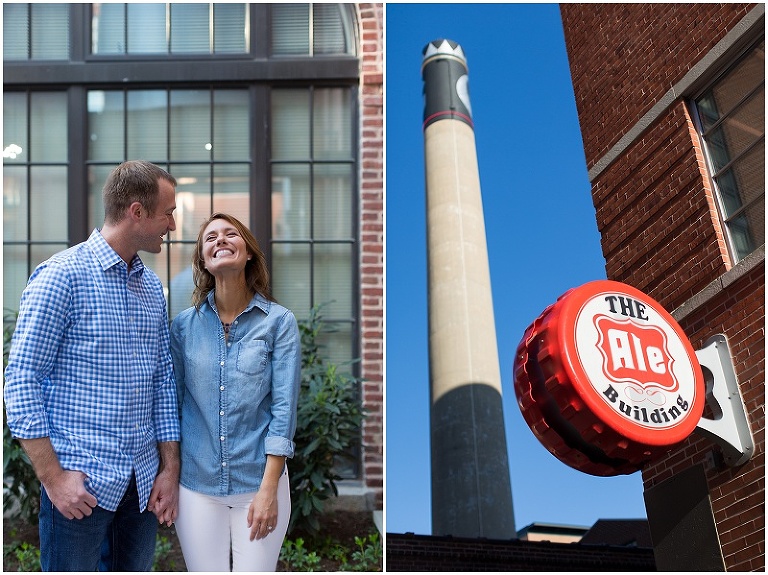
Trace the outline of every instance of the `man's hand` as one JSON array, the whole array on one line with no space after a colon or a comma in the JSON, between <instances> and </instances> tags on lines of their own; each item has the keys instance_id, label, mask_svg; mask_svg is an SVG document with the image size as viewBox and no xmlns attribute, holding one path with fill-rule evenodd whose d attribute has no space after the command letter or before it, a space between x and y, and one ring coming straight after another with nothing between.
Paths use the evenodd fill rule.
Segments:
<instances>
[{"instance_id":1,"label":"man's hand","mask_svg":"<svg viewBox=\"0 0 768 575\"><path fill-rule=\"evenodd\" d=\"M158 519L159 523L169 526L174 522L178 514L178 496L179 492L178 483L178 475L174 476L169 473L161 471L157 476L154 482L151 492L147 508L155 514Z\"/></svg>"},{"instance_id":2,"label":"man's hand","mask_svg":"<svg viewBox=\"0 0 768 575\"><path fill-rule=\"evenodd\" d=\"M81 519L92 514L92 510L97 504L97 500L85 487L84 481L87 477L82 471L74 471L62 470L60 474L43 485L52 503L67 519Z\"/></svg>"},{"instance_id":3,"label":"man's hand","mask_svg":"<svg viewBox=\"0 0 768 575\"><path fill-rule=\"evenodd\" d=\"M81 519L86 516L90 516L93 508L97 505L97 500L85 487L86 474L80 471L63 469L48 437L41 437L32 439L18 439L21 445L29 457L36 474L40 480L54 506L68 519Z\"/></svg>"},{"instance_id":4,"label":"man's hand","mask_svg":"<svg viewBox=\"0 0 768 575\"><path fill-rule=\"evenodd\" d=\"M163 442L158 444L161 461L160 468L153 485L150 495L147 508L155 514L160 524L165 523L168 527L174 522L178 515L179 483L180 462L179 455L179 442Z\"/></svg>"}]
</instances>

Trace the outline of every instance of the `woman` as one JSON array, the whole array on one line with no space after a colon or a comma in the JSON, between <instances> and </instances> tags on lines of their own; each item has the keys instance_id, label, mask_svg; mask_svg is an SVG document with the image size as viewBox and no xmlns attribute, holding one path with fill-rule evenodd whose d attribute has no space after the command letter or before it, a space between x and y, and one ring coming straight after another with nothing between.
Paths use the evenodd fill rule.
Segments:
<instances>
[{"instance_id":1,"label":"woman","mask_svg":"<svg viewBox=\"0 0 768 575\"><path fill-rule=\"evenodd\" d=\"M188 570L192 571L229 571L232 550L232 571L275 571L290 515L290 490L285 459L293 456L298 392L300 385L300 336L294 314L274 301L270 294L266 261L253 235L239 220L227 214L215 213L201 226L193 261L193 306L176 316L171 327L171 342L180 408L181 434L181 468L178 518L175 524Z\"/></svg>"}]
</instances>

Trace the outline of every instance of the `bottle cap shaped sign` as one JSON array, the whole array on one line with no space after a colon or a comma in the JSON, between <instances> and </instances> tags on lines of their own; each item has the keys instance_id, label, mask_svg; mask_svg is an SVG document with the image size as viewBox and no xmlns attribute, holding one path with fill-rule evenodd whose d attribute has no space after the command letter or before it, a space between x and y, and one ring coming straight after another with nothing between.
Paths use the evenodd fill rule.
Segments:
<instances>
[{"instance_id":1,"label":"bottle cap shaped sign","mask_svg":"<svg viewBox=\"0 0 768 575\"><path fill-rule=\"evenodd\" d=\"M542 313L526 331L518 347L514 365L514 388L523 417L540 442L556 457L573 468L592 475L607 476L633 473L686 439L696 428L704 410L705 388L703 374L695 353L683 330L660 304L633 287L609 280L598 280L568 291Z\"/></svg>"}]
</instances>

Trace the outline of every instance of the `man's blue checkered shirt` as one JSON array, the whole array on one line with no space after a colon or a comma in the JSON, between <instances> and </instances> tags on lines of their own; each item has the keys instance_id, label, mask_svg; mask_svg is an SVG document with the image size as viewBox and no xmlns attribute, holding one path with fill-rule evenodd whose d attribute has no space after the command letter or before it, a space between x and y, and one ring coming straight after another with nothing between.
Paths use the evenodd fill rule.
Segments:
<instances>
[{"instance_id":1,"label":"man's blue checkered shirt","mask_svg":"<svg viewBox=\"0 0 768 575\"><path fill-rule=\"evenodd\" d=\"M159 463L157 442L179 441L179 425L165 300L160 279L135 256L129 268L96 229L87 241L51 257L34 271L21 298L20 310L6 370L4 396L9 428L15 437L29 439L49 436L63 469L83 471L88 477L85 485L104 509L115 511L135 469L142 511L146 506Z\"/></svg>"}]
</instances>

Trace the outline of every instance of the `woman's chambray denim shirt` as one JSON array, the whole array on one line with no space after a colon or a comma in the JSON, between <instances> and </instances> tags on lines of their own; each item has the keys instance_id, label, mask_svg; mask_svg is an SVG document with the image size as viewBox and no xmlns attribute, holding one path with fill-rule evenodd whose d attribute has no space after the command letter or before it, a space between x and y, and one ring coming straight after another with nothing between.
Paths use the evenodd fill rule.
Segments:
<instances>
[{"instance_id":1,"label":"woman's chambray denim shirt","mask_svg":"<svg viewBox=\"0 0 768 575\"><path fill-rule=\"evenodd\" d=\"M257 294L232 324L227 341L216 307L212 290L198 311L193 307L181 312L173 321L171 327L171 351L174 363L181 428L181 484L190 490L216 496L254 492L259 489L265 468L267 454L290 457L294 454L294 437L301 368L300 338L296 319L291 311Z\"/></svg>"}]
</instances>

